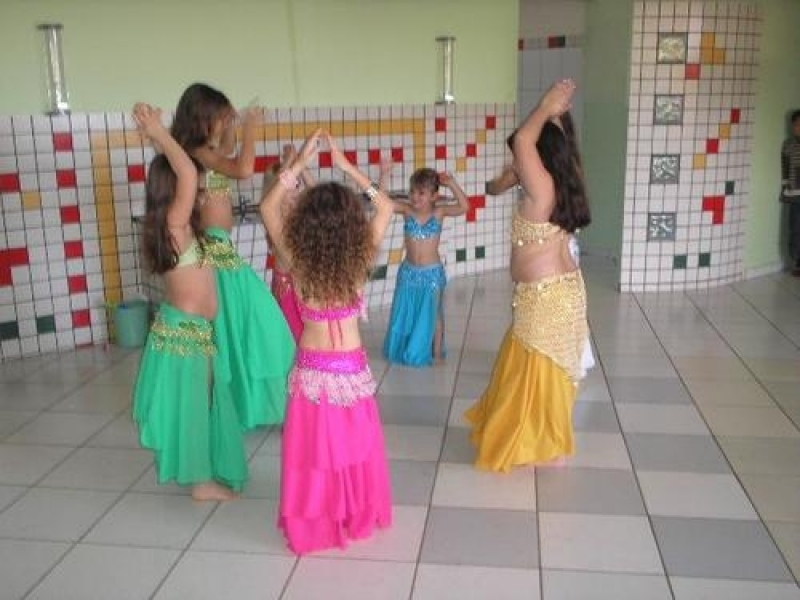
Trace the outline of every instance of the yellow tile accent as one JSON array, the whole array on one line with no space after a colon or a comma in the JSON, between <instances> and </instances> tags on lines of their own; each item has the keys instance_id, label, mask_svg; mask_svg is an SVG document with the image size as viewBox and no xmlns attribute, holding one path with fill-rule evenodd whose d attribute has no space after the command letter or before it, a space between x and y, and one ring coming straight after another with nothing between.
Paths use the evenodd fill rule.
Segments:
<instances>
[{"instance_id":1,"label":"yellow tile accent","mask_svg":"<svg viewBox=\"0 0 800 600\"><path fill-rule=\"evenodd\" d=\"M342 126L343 136L356 136L356 123L351 120L347 120L342 122Z\"/></svg>"},{"instance_id":2,"label":"yellow tile accent","mask_svg":"<svg viewBox=\"0 0 800 600\"><path fill-rule=\"evenodd\" d=\"M92 165L95 167L108 167L110 164L110 154L106 148L99 149L93 148L91 153L92 161Z\"/></svg>"},{"instance_id":3,"label":"yellow tile accent","mask_svg":"<svg viewBox=\"0 0 800 600\"><path fill-rule=\"evenodd\" d=\"M426 157L425 150L424 146L415 144L414 155L415 164L415 168L422 168L426 166Z\"/></svg>"},{"instance_id":4,"label":"yellow tile accent","mask_svg":"<svg viewBox=\"0 0 800 600\"><path fill-rule=\"evenodd\" d=\"M122 148L126 147L125 133L122 131L109 131L107 134L107 142L109 148ZM140 145L140 142L137 141L136 145Z\"/></svg>"},{"instance_id":5,"label":"yellow tile accent","mask_svg":"<svg viewBox=\"0 0 800 600\"><path fill-rule=\"evenodd\" d=\"M392 125L393 121L389 120L380 120L379 123L379 135L387 135L392 133Z\"/></svg>"},{"instance_id":6,"label":"yellow tile accent","mask_svg":"<svg viewBox=\"0 0 800 600\"><path fill-rule=\"evenodd\" d=\"M714 49L709 47L710 48L701 48L701 63L705 64L709 64L713 63L714 55Z\"/></svg>"},{"instance_id":7,"label":"yellow tile accent","mask_svg":"<svg viewBox=\"0 0 800 600\"><path fill-rule=\"evenodd\" d=\"M90 145L92 149L107 148L108 146L108 138L106 132L100 133L94 133L90 134Z\"/></svg>"},{"instance_id":8,"label":"yellow tile accent","mask_svg":"<svg viewBox=\"0 0 800 600\"><path fill-rule=\"evenodd\" d=\"M356 136L362 136L367 135L369 130L369 125L367 121L356 121Z\"/></svg>"},{"instance_id":9,"label":"yellow tile accent","mask_svg":"<svg viewBox=\"0 0 800 600\"><path fill-rule=\"evenodd\" d=\"M269 123L264 126L264 137L265 141L270 141L278 139L278 123Z\"/></svg>"},{"instance_id":10,"label":"yellow tile accent","mask_svg":"<svg viewBox=\"0 0 800 600\"><path fill-rule=\"evenodd\" d=\"M335 121L330 124L329 130L332 136L337 137L342 136L344 129L342 121Z\"/></svg>"},{"instance_id":11,"label":"yellow tile accent","mask_svg":"<svg viewBox=\"0 0 800 600\"><path fill-rule=\"evenodd\" d=\"M416 133L424 133L425 131L425 123L424 119L416 119L412 121L413 125L413 132Z\"/></svg>"},{"instance_id":12,"label":"yellow tile accent","mask_svg":"<svg viewBox=\"0 0 800 600\"><path fill-rule=\"evenodd\" d=\"M713 52L713 56L712 63L722 65L720 64L725 64L726 58L726 52L724 48L715 48Z\"/></svg>"},{"instance_id":13,"label":"yellow tile accent","mask_svg":"<svg viewBox=\"0 0 800 600\"><path fill-rule=\"evenodd\" d=\"M729 139L731 134L731 124L727 123L721 123L719 129L719 138L724 139Z\"/></svg>"},{"instance_id":14,"label":"yellow tile accent","mask_svg":"<svg viewBox=\"0 0 800 600\"><path fill-rule=\"evenodd\" d=\"M381 120L371 120L367 122L368 129L367 133L370 135L379 135L381 132Z\"/></svg>"},{"instance_id":15,"label":"yellow tile accent","mask_svg":"<svg viewBox=\"0 0 800 600\"><path fill-rule=\"evenodd\" d=\"M292 138L292 127L291 123L280 123L278 126L278 139L285 140Z\"/></svg>"},{"instance_id":16,"label":"yellow tile accent","mask_svg":"<svg viewBox=\"0 0 800 600\"><path fill-rule=\"evenodd\" d=\"M701 49L710 49L716 47L715 33L711 32L705 32L701 34L701 41L700 45Z\"/></svg>"},{"instance_id":17,"label":"yellow tile accent","mask_svg":"<svg viewBox=\"0 0 800 600\"><path fill-rule=\"evenodd\" d=\"M476 142L478 143L485 144L487 139L487 134L486 130L478 130L476 133Z\"/></svg>"},{"instance_id":18,"label":"yellow tile accent","mask_svg":"<svg viewBox=\"0 0 800 600\"><path fill-rule=\"evenodd\" d=\"M27 192L23 192L22 197L23 210L32 210L41 208L42 204L40 192L34 191L29 191Z\"/></svg>"},{"instance_id":19,"label":"yellow tile accent","mask_svg":"<svg viewBox=\"0 0 800 600\"><path fill-rule=\"evenodd\" d=\"M93 170L94 182L95 186L103 185L104 186L112 186L112 180L111 169L108 167L95 167Z\"/></svg>"},{"instance_id":20,"label":"yellow tile accent","mask_svg":"<svg viewBox=\"0 0 800 600\"><path fill-rule=\"evenodd\" d=\"M393 119L391 122L391 134L402 134L404 131L405 120L399 119Z\"/></svg>"},{"instance_id":21,"label":"yellow tile accent","mask_svg":"<svg viewBox=\"0 0 800 600\"><path fill-rule=\"evenodd\" d=\"M112 205L105 203L99 204L96 207L97 218L99 222L113 222L115 217L115 213Z\"/></svg>"},{"instance_id":22,"label":"yellow tile accent","mask_svg":"<svg viewBox=\"0 0 800 600\"><path fill-rule=\"evenodd\" d=\"M107 186L99 185L95 184L95 201L96 205L103 205L110 204L113 208L113 190L111 186Z\"/></svg>"},{"instance_id":23,"label":"yellow tile accent","mask_svg":"<svg viewBox=\"0 0 800 600\"><path fill-rule=\"evenodd\" d=\"M460 172L462 173L466 171L467 169L467 161L466 157L458 157L456 160L456 172Z\"/></svg>"},{"instance_id":24,"label":"yellow tile accent","mask_svg":"<svg viewBox=\"0 0 800 600\"><path fill-rule=\"evenodd\" d=\"M693 169L706 169L706 154L697 154L694 156L693 165Z\"/></svg>"},{"instance_id":25,"label":"yellow tile accent","mask_svg":"<svg viewBox=\"0 0 800 600\"><path fill-rule=\"evenodd\" d=\"M124 142L126 147L131 146L140 146L146 144L141 133L137 131L124 131Z\"/></svg>"},{"instance_id":26,"label":"yellow tile accent","mask_svg":"<svg viewBox=\"0 0 800 600\"><path fill-rule=\"evenodd\" d=\"M388 257L388 264L391 265L399 264L403 258L404 252L403 248L396 249L390 250Z\"/></svg>"}]
</instances>

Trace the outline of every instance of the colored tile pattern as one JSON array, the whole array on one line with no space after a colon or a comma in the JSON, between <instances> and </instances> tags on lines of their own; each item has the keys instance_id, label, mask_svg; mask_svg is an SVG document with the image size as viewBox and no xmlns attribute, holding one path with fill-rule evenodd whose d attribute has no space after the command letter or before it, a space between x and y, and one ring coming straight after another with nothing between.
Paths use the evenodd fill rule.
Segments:
<instances>
[{"instance_id":1,"label":"colored tile pattern","mask_svg":"<svg viewBox=\"0 0 800 600\"><path fill-rule=\"evenodd\" d=\"M627 158L620 288L624 291L664 291L711 288L743 278L743 233L748 197L759 38L762 20L759 5L751 1L722 3L701 1L636 0L633 12ZM666 215L675 215L672 233L654 231L653 217L661 219Z\"/></svg>"},{"instance_id":2,"label":"colored tile pattern","mask_svg":"<svg viewBox=\"0 0 800 600\"><path fill-rule=\"evenodd\" d=\"M145 170L155 151L145 145L128 116L119 112L55 117L28 116L0 117L0 140L4 147L27 149L3 163L17 165L18 171L0 171L0 215L7 231L0 250L0 360L105 342L110 338L107 305L138 294L158 299L162 292L162 282L142 271L139 250L139 231L131 216L143 214ZM389 186L394 190L405 190L411 172L422 165L453 172L468 194L482 194L484 184L508 158L504 140L517 122L513 103L447 106L430 105L285 109L271 110L257 143L256 176L235 185L234 195L250 205L259 199L264 176L277 161L284 143L299 144L308 133L322 124L340 138L349 158L377 179L379 161L390 156L396 164ZM469 218L447 219L440 247L450 276L470 274L506 265L509 248L502 234L510 220L512 197L494 199L488 207L481 195L472 195ZM370 307L389 305L402 253L402 222L395 218L366 294ZM239 222L232 233L240 251L268 281L274 264L260 224L250 215ZM319 154L318 176L323 179L341 178L332 167L329 153Z\"/></svg>"}]
</instances>

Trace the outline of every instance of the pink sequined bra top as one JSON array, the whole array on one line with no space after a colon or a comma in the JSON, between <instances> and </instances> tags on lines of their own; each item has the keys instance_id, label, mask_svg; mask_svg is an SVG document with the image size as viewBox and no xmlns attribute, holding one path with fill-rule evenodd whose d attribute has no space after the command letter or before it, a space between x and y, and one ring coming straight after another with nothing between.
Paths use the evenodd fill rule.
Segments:
<instances>
[{"instance_id":1,"label":"pink sequined bra top","mask_svg":"<svg viewBox=\"0 0 800 600\"><path fill-rule=\"evenodd\" d=\"M301 317L305 320L317 322L328 322L329 331L332 343L336 345L334 336L332 323L336 322L338 333L338 338L341 344L343 337L341 326L341 321L345 319L357 316L365 317L366 311L363 296L359 295L358 299L353 305L320 308L316 308L309 306L300 298L298 298L298 304Z\"/></svg>"}]
</instances>

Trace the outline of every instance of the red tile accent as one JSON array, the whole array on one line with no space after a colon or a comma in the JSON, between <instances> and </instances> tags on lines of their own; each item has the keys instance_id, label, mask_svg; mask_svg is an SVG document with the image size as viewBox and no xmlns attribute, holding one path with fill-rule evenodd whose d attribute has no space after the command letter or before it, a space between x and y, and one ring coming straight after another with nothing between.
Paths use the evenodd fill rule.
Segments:
<instances>
[{"instance_id":1,"label":"red tile accent","mask_svg":"<svg viewBox=\"0 0 800 600\"><path fill-rule=\"evenodd\" d=\"M381 161L381 153L380 149L368 150L368 161L370 165L379 165Z\"/></svg>"},{"instance_id":2,"label":"red tile accent","mask_svg":"<svg viewBox=\"0 0 800 600\"><path fill-rule=\"evenodd\" d=\"M64 243L65 254L65 258L69 259L74 258L79 258L84 256L84 250L83 246L82 241L78 240L79 241L69 241Z\"/></svg>"},{"instance_id":3,"label":"red tile accent","mask_svg":"<svg viewBox=\"0 0 800 600\"><path fill-rule=\"evenodd\" d=\"M488 115L490 116L486 116L485 123L485 125L486 129L490 130L494 130L496 127L496 116L492 115Z\"/></svg>"},{"instance_id":4,"label":"red tile accent","mask_svg":"<svg viewBox=\"0 0 800 600\"><path fill-rule=\"evenodd\" d=\"M688 80L699 80L701 73L701 65L697 63L685 64L685 78Z\"/></svg>"},{"instance_id":5,"label":"red tile accent","mask_svg":"<svg viewBox=\"0 0 800 600\"><path fill-rule=\"evenodd\" d=\"M446 118L440 117L439 118L435 118L435 131L438 132L442 132L446 131L447 127L447 122Z\"/></svg>"},{"instance_id":6,"label":"red tile accent","mask_svg":"<svg viewBox=\"0 0 800 600\"><path fill-rule=\"evenodd\" d=\"M56 152L63 151L61 152L72 151L73 149L73 138L72 133L66 132L53 133L53 145Z\"/></svg>"},{"instance_id":7,"label":"red tile accent","mask_svg":"<svg viewBox=\"0 0 800 600\"><path fill-rule=\"evenodd\" d=\"M436 146L435 147L435 159L446 159L447 157L447 146L443 145L438 145Z\"/></svg>"},{"instance_id":8,"label":"red tile accent","mask_svg":"<svg viewBox=\"0 0 800 600\"><path fill-rule=\"evenodd\" d=\"M77 187L76 174L75 169L65 169L63 170L57 170L56 173L57 184L58 188L73 188Z\"/></svg>"},{"instance_id":9,"label":"red tile accent","mask_svg":"<svg viewBox=\"0 0 800 600\"><path fill-rule=\"evenodd\" d=\"M332 160L332 156L330 151L323 151L318 153L318 166L321 168L329 168L333 166Z\"/></svg>"},{"instance_id":10,"label":"red tile accent","mask_svg":"<svg viewBox=\"0 0 800 600\"><path fill-rule=\"evenodd\" d=\"M343 152L345 156L351 164L355 165L354 166L358 164L358 156L357 151L351 150L347 150Z\"/></svg>"},{"instance_id":11,"label":"red tile accent","mask_svg":"<svg viewBox=\"0 0 800 600\"><path fill-rule=\"evenodd\" d=\"M548 48L561 48L565 47L566 43L565 36L549 36L547 40L548 44Z\"/></svg>"},{"instance_id":12,"label":"red tile accent","mask_svg":"<svg viewBox=\"0 0 800 600\"><path fill-rule=\"evenodd\" d=\"M478 196L472 196L468 197L470 206L466 214L466 222L477 222L477 210L480 209L485 208L486 199L484 195Z\"/></svg>"},{"instance_id":13,"label":"red tile accent","mask_svg":"<svg viewBox=\"0 0 800 600\"><path fill-rule=\"evenodd\" d=\"M477 144L473 143L468 143L466 146L466 156L469 157L473 158L477 156Z\"/></svg>"},{"instance_id":14,"label":"red tile accent","mask_svg":"<svg viewBox=\"0 0 800 600\"><path fill-rule=\"evenodd\" d=\"M21 191L21 187L19 175L18 173L0 173L0 192L11 193Z\"/></svg>"},{"instance_id":15,"label":"red tile accent","mask_svg":"<svg viewBox=\"0 0 800 600\"><path fill-rule=\"evenodd\" d=\"M62 206L60 209L62 224L69 224L80 223L80 213L78 205L73 205L69 206Z\"/></svg>"},{"instance_id":16,"label":"red tile accent","mask_svg":"<svg viewBox=\"0 0 800 600\"><path fill-rule=\"evenodd\" d=\"M404 152L402 147L392 147L391 152L392 162L404 162Z\"/></svg>"},{"instance_id":17,"label":"red tile accent","mask_svg":"<svg viewBox=\"0 0 800 600\"><path fill-rule=\"evenodd\" d=\"M71 294L86 292L88 289L88 285L86 275L82 274L68 277L68 287Z\"/></svg>"},{"instance_id":18,"label":"red tile accent","mask_svg":"<svg viewBox=\"0 0 800 600\"><path fill-rule=\"evenodd\" d=\"M524 40L523 38L519 38L518 41L518 50L520 50L520 51L524 50Z\"/></svg>"},{"instance_id":19,"label":"red tile accent","mask_svg":"<svg viewBox=\"0 0 800 600\"><path fill-rule=\"evenodd\" d=\"M270 169L273 165L280 162L280 157L276 155L265 155L263 156L257 156L254 163L254 171L257 173L264 173Z\"/></svg>"},{"instance_id":20,"label":"red tile accent","mask_svg":"<svg viewBox=\"0 0 800 600\"><path fill-rule=\"evenodd\" d=\"M719 151L719 139L708 139L706 142L706 153L711 154L717 154Z\"/></svg>"},{"instance_id":21,"label":"red tile accent","mask_svg":"<svg viewBox=\"0 0 800 600\"><path fill-rule=\"evenodd\" d=\"M730 122L734 124L738 124L740 122L741 114L741 109L737 108L735 108L731 110L730 118Z\"/></svg>"},{"instance_id":22,"label":"red tile accent","mask_svg":"<svg viewBox=\"0 0 800 600\"><path fill-rule=\"evenodd\" d=\"M90 309L84 309L72 311L72 324L74 328L85 327L90 326L91 322Z\"/></svg>"},{"instance_id":23,"label":"red tile accent","mask_svg":"<svg viewBox=\"0 0 800 600\"><path fill-rule=\"evenodd\" d=\"M146 173L144 164L135 164L127 166L128 179L129 183L144 182L146 178Z\"/></svg>"},{"instance_id":24,"label":"red tile accent","mask_svg":"<svg viewBox=\"0 0 800 600\"><path fill-rule=\"evenodd\" d=\"M724 223L725 196L708 196L703 198L702 209L705 212L712 212L712 224L717 225Z\"/></svg>"},{"instance_id":25,"label":"red tile accent","mask_svg":"<svg viewBox=\"0 0 800 600\"><path fill-rule=\"evenodd\" d=\"M28 265L30 261L28 251L24 246L19 248L12 248L0 250L0 286L8 286L12 285L11 268L17 266Z\"/></svg>"},{"instance_id":26,"label":"red tile accent","mask_svg":"<svg viewBox=\"0 0 800 600\"><path fill-rule=\"evenodd\" d=\"M270 253L267 255L266 264L266 268L267 270L274 269L276 262L276 258L274 254Z\"/></svg>"}]
</instances>

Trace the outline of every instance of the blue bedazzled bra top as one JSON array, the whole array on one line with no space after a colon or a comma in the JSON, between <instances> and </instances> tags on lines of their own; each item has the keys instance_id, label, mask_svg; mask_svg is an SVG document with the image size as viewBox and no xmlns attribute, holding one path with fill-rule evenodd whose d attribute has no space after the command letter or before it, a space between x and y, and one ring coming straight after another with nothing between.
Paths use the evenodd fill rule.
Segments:
<instances>
[{"instance_id":1,"label":"blue bedazzled bra top","mask_svg":"<svg viewBox=\"0 0 800 600\"><path fill-rule=\"evenodd\" d=\"M404 233L409 237L416 240L426 240L438 236L442 231L442 223L433 215L425 224L421 224L412 214L405 218L404 227Z\"/></svg>"}]
</instances>

